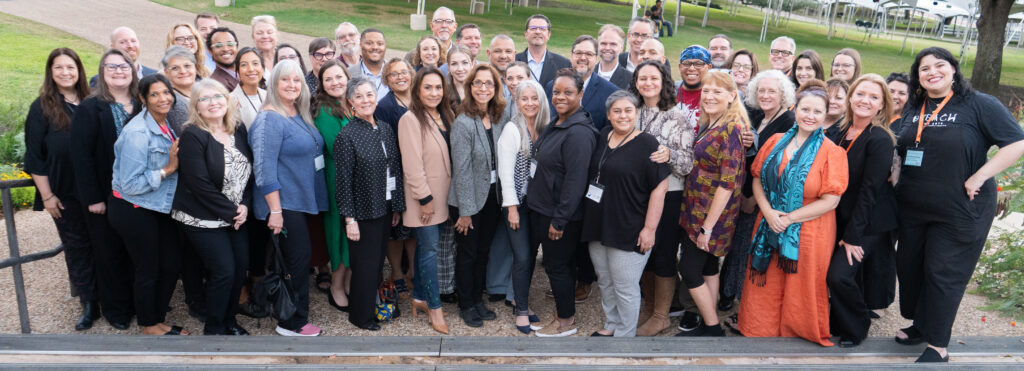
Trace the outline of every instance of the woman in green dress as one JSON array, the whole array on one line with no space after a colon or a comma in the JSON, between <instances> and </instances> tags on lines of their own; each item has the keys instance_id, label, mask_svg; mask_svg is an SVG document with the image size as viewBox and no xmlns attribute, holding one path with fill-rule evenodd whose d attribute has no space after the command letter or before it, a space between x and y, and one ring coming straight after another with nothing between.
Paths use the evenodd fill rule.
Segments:
<instances>
[{"instance_id":1,"label":"woman in green dress","mask_svg":"<svg viewBox=\"0 0 1024 371\"><path fill-rule=\"evenodd\" d=\"M334 165L333 146L324 146L326 177L330 209L323 217L328 251L332 270L330 290L328 294L329 302L335 308L344 312L348 311L348 295L351 272L348 268L349 264L348 244L342 225L341 215L338 210L334 192L335 167ZM349 76L343 65L335 59L322 64L318 75L319 82L312 108L315 125L327 143L333 143L339 132L349 121L349 111L344 98Z\"/></svg>"}]
</instances>

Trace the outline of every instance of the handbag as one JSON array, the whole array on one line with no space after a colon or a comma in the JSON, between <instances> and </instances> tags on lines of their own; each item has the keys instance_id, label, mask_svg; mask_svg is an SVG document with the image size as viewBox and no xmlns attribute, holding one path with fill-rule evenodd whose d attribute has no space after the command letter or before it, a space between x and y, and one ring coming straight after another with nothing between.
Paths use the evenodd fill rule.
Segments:
<instances>
[{"instance_id":1,"label":"handbag","mask_svg":"<svg viewBox=\"0 0 1024 371\"><path fill-rule=\"evenodd\" d=\"M388 322L392 319L398 318L401 314L401 312L397 306L397 300L398 296L397 291L393 282L390 278L386 278L382 282L378 289L376 308L376 320L382 322Z\"/></svg>"},{"instance_id":2,"label":"handbag","mask_svg":"<svg viewBox=\"0 0 1024 371\"><path fill-rule=\"evenodd\" d=\"M271 238L274 246L274 262L269 268L265 276L253 286L251 298L254 304L278 320L284 321L292 317L296 311L294 292L292 288L292 278L286 269L279 244L279 235L275 234Z\"/></svg>"}]
</instances>

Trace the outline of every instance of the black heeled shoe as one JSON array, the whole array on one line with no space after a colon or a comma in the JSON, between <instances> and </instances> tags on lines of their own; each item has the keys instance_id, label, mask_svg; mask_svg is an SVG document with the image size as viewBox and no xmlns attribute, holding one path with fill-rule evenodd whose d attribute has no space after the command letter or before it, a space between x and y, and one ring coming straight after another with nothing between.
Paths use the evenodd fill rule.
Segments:
<instances>
[{"instance_id":1,"label":"black heeled shoe","mask_svg":"<svg viewBox=\"0 0 1024 371\"><path fill-rule=\"evenodd\" d=\"M329 299L329 304L336 309L342 312L349 313L349 306L341 306L334 300L333 295L329 290L327 294L327 295Z\"/></svg>"},{"instance_id":2,"label":"black heeled shoe","mask_svg":"<svg viewBox=\"0 0 1024 371\"><path fill-rule=\"evenodd\" d=\"M101 311L97 301L82 302L82 314L75 326L75 330L82 331L90 329L93 325L95 320L99 319L101 315Z\"/></svg>"}]
</instances>

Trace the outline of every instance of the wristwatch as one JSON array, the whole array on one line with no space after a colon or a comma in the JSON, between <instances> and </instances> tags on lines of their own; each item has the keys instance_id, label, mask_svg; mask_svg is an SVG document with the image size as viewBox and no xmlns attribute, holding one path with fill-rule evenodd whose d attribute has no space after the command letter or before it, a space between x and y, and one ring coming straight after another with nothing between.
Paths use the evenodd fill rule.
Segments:
<instances>
[{"instance_id":1,"label":"wristwatch","mask_svg":"<svg viewBox=\"0 0 1024 371\"><path fill-rule=\"evenodd\" d=\"M704 235L708 235L711 233L703 227L702 225L699 229L699 233Z\"/></svg>"}]
</instances>

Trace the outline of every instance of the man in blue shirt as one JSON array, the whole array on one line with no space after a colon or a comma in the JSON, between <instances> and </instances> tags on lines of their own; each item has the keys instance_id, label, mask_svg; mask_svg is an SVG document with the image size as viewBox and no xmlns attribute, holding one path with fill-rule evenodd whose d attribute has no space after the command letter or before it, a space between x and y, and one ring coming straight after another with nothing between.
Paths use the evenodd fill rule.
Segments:
<instances>
[{"instance_id":1,"label":"man in blue shirt","mask_svg":"<svg viewBox=\"0 0 1024 371\"><path fill-rule=\"evenodd\" d=\"M530 69L531 77L544 87L554 79L555 73L558 69L571 67L570 61L564 57L548 50L546 45L551 35L551 21L545 16L538 13L528 18L524 34L528 44L528 48L522 52L516 54L515 60L527 63Z\"/></svg>"}]
</instances>

